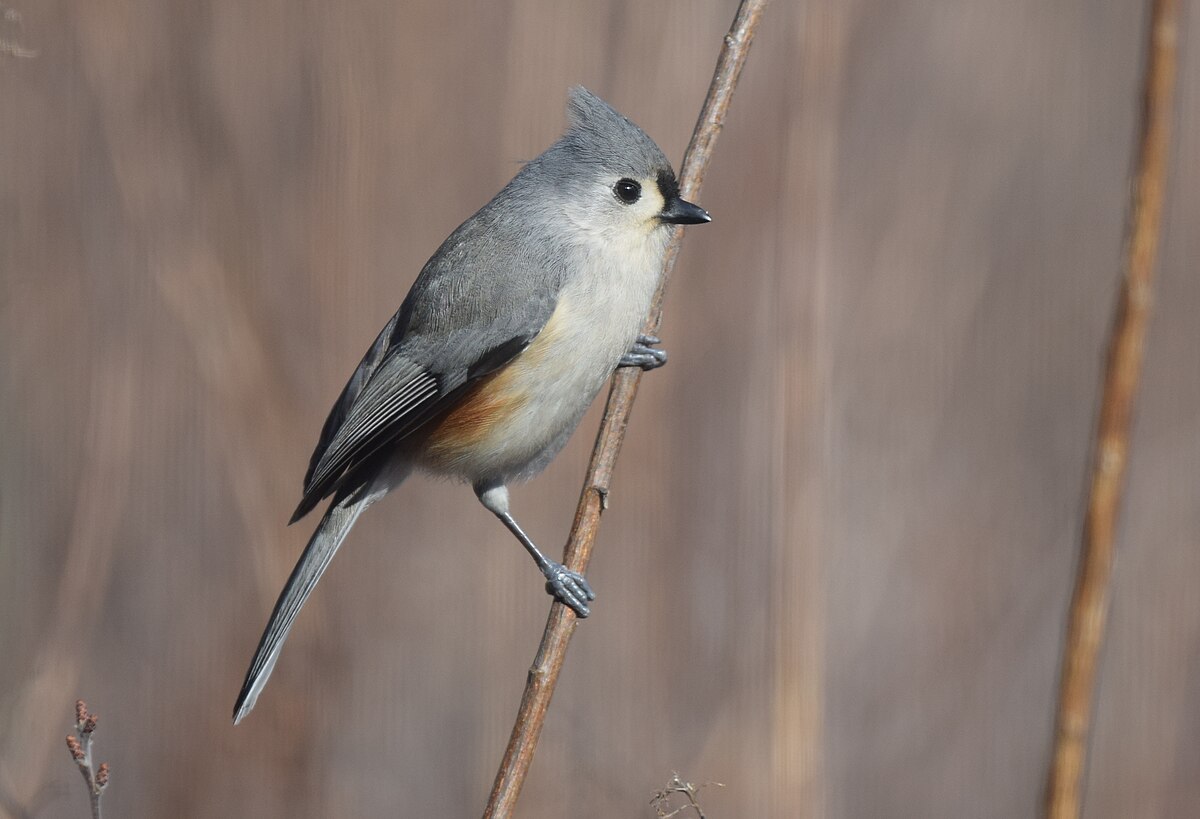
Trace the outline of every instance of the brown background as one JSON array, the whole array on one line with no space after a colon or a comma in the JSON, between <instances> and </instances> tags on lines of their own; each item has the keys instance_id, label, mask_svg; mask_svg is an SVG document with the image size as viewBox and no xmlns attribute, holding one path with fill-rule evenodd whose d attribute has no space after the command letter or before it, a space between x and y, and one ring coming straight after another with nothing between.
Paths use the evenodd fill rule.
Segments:
<instances>
[{"instance_id":1,"label":"brown background","mask_svg":"<svg viewBox=\"0 0 1200 819\"><path fill-rule=\"evenodd\" d=\"M43 816L84 816L86 799L62 744L77 695L102 715L99 750L116 772L105 802L112 816L473 816L482 809L549 603L529 559L465 488L418 479L364 517L303 615L257 711L235 731L228 713L267 613L313 522L285 528L318 427L347 375L440 240L561 131L566 87L582 81L637 121L678 160L702 99L733 2L522 3L24 0L0 27L0 38L38 53L0 58L0 795ZM1058 651L1077 546L1087 447L1119 255L1137 102L1144 3L854 0L845 3L779 2L769 9L702 198L715 223L689 231L663 328L672 363L644 382L590 576L601 597L575 640L521 807L526 817L652 817L648 799L672 772L727 785L702 792L709 817L1024 817L1036 814L1048 754ZM1187 19L1167 228L1102 675L1086 809L1088 819L1200 816L1200 504L1200 285L1193 262L1200 254L1200 14ZM554 552L565 537L595 426L594 411L565 454L514 499L522 522Z\"/></svg>"}]
</instances>

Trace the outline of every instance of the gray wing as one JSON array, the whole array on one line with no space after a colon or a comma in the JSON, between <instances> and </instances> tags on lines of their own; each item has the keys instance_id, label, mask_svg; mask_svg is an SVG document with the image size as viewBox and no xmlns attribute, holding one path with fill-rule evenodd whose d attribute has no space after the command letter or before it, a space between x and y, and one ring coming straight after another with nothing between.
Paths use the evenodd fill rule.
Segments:
<instances>
[{"instance_id":1,"label":"gray wing","mask_svg":"<svg viewBox=\"0 0 1200 819\"><path fill-rule=\"evenodd\" d=\"M345 416L318 445L313 455L305 482L304 496L292 519L297 520L338 489L383 448L405 437L432 417L452 406L465 387L505 364L527 347L547 320L543 317L536 327L498 341L484 330L464 334L454 341L460 346L453 352L462 364L446 368L419 364L401 348L385 357L344 409L340 400L334 411Z\"/></svg>"},{"instance_id":2,"label":"gray wing","mask_svg":"<svg viewBox=\"0 0 1200 819\"><path fill-rule=\"evenodd\" d=\"M495 225L487 207L455 231L426 265L399 311L385 326L343 390L326 421L306 474L302 499L291 520L296 522L324 498L354 481L385 448L408 435L432 417L450 408L471 383L507 364L533 341L553 312L561 280L556 267L539 248L506 241L502 225Z\"/></svg>"}]
</instances>

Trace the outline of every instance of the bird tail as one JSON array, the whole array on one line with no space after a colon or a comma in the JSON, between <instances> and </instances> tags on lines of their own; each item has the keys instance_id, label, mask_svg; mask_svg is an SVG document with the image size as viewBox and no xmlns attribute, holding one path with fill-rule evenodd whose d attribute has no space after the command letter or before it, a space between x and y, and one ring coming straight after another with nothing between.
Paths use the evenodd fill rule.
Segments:
<instances>
[{"instance_id":1,"label":"bird tail","mask_svg":"<svg viewBox=\"0 0 1200 819\"><path fill-rule=\"evenodd\" d=\"M339 494L330 505L293 570L277 601L257 648L234 708L233 719L235 726L252 710L272 671L296 617L359 515L375 498L368 493L356 492L347 496Z\"/></svg>"}]
</instances>

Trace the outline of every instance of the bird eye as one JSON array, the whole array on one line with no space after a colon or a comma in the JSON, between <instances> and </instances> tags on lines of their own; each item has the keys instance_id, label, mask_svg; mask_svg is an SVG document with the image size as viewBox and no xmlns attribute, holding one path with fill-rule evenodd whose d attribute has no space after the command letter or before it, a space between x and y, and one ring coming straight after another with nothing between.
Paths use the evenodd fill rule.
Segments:
<instances>
[{"instance_id":1,"label":"bird eye","mask_svg":"<svg viewBox=\"0 0 1200 819\"><path fill-rule=\"evenodd\" d=\"M641 185L637 182L628 178L622 178L616 182L613 189L614 193L619 200L626 204L633 204L641 197Z\"/></svg>"}]
</instances>

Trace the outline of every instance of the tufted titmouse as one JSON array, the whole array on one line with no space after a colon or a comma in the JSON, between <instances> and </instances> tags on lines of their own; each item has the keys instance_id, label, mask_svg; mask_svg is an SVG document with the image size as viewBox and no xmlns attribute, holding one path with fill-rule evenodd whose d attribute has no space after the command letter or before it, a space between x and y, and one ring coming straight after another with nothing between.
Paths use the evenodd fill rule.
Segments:
<instances>
[{"instance_id":1,"label":"tufted titmouse","mask_svg":"<svg viewBox=\"0 0 1200 819\"><path fill-rule=\"evenodd\" d=\"M325 423L305 477L303 497L291 520L295 522L331 494L333 499L281 593L252 660L233 712L236 724L254 707L299 611L360 513L418 469L471 482L477 497L524 545L547 580L547 591L584 618L595 595L583 576L544 556L511 515L506 484L535 476L559 452L606 380L618 365L652 369L667 360L654 338L638 335L657 284L673 226L710 222L705 210L680 198L675 174L661 150L641 129L584 88L575 87L568 96L569 129L555 144L529 163L485 206L456 229L425 265L400 308L383 329L348 382Z\"/></svg>"}]
</instances>

